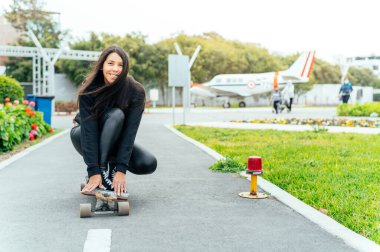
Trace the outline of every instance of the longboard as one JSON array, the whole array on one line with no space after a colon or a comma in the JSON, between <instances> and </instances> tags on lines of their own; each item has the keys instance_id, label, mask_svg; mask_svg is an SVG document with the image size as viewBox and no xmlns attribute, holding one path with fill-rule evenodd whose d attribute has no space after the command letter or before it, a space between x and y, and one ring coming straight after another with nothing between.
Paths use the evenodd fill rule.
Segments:
<instances>
[{"instance_id":1,"label":"longboard","mask_svg":"<svg viewBox=\"0 0 380 252\"><path fill-rule=\"evenodd\" d=\"M109 214L113 214L117 213L120 217L121 216L129 215L129 209L130 211L128 199L129 193L127 192L120 195L116 195L114 191L103 189L97 188L92 191L88 192L82 192L85 185L83 182L81 186L81 194L88 196L96 197L96 202L93 208L91 203L86 203L80 204L80 218L86 218L91 217L95 215Z\"/></svg>"}]
</instances>

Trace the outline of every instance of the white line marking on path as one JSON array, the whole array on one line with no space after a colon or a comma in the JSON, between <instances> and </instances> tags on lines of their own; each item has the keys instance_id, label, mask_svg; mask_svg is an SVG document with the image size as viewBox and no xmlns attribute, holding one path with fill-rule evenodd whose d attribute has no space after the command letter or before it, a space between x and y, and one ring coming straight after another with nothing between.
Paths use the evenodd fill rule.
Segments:
<instances>
[{"instance_id":1,"label":"white line marking on path","mask_svg":"<svg viewBox=\"0 0 380 252\"><path fill-rule=\"evenodd\" d=\"M111 236L112 230L110 229L90 229L88 232L86 241L85 242L83 252L110 252L111 248Z\"/></svg>"},{"instance_id":2,"label":"white line marking on path","mask_svg":"<svg viewBox=\"0 0 380 252\"><path fill-rule=\"evenodd\" d=\"M27 149L9 158L4 161L0 162L0 170L4 168L12 163L17 160L25 156L31 152L47 144L65 134L69 132L72 129L67 129L39 143L27 148Z\"/></svg>"}]
</instances>

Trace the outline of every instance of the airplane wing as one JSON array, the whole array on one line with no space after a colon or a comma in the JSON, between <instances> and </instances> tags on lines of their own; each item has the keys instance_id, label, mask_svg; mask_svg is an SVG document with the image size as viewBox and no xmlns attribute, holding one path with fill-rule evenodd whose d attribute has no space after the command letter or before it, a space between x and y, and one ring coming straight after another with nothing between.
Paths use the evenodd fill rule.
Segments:
<instances>
[{"instance_id":1,"label":"airplane wing","mask_svg":"<svg viewBox=\"0 0 380 252\"><path fill-rule=\"evenodd\" d=\"M228 88L225 88L216 86L210 87L206 85L199 84L197 85L193 85L190 90L192 94L203 97L230 97L239 98L251 95L249 94L240 94L240 92L236 92L236 90L232 91L228 90Z\"/></svg>"}]
</instances>

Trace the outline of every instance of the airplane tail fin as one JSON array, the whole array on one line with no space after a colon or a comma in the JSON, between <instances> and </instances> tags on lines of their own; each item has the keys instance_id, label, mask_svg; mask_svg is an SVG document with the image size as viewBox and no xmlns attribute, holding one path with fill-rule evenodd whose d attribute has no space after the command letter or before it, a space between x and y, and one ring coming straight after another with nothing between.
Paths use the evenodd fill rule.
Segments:
<instances>
[{"instance_id":1,"label":"airplane tail fin","mask_svg":"<svg viewBox=\"0 0 380 252\"><path fill-rule=\"evenodd\" d=\"M305 52L301 54L297 60L291 65L289 69L283 72L283 76L286 77L299 79L308 80L311 73L315 58L315 51L308 51L310 52Z\"/></svg>"}]
</instances>

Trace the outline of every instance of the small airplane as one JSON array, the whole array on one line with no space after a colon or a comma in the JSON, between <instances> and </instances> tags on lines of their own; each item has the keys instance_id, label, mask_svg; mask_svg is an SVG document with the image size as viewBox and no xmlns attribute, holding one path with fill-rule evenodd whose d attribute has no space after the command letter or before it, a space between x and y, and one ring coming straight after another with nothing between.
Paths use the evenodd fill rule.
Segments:
<instances>
[{"instance_id":1,"label":"small airplane","mask_svg":"<svg viewBox=\"0 0 380 252\"><path fill-rule=\"evenodd\" d=\"M203 84L193 84L190 91L194 98L196 96L205 98L226 97L225 103L223 105L224 108L229 108L230 106L229 98L233 98L244 99L244 97L270 92L275 89L282 88L289 81L296 83L303 83L308 82L312 69L315 58L315 51L303 52L299 57L290 67L290 68L284 71L280 71L263 73L245 74L223 74L217 75L211 80ZM245 107L246 103L243 101L239 101L239 107Z\"/></svg>"}]
</instances>

